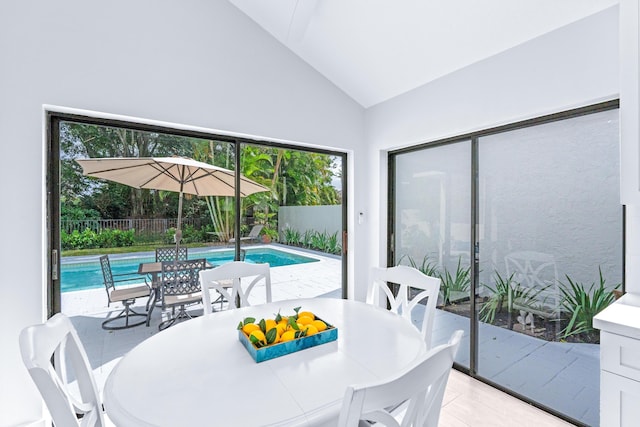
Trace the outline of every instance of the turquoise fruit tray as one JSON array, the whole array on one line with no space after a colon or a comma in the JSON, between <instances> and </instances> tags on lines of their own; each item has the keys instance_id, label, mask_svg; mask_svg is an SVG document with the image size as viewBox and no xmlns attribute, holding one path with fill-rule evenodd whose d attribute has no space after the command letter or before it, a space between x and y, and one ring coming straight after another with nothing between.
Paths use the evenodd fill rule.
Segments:
<instances>
[{"instance_id":1,"label":"turquoise fruit tray","mask_svg":"<svg viewBox=\"0 0 640 427\"><path fill-rule=\"evenodd\" d=\"M260 348L256 348L250 341L248 337L239 329L238 334L239 340L244 346L252 357L257 363L279 357L333 341L337 340L338 334L338 329L332 326L327 323L327 329L314 335L300 338L289 341Z\"/></svg>"}]
</instances>

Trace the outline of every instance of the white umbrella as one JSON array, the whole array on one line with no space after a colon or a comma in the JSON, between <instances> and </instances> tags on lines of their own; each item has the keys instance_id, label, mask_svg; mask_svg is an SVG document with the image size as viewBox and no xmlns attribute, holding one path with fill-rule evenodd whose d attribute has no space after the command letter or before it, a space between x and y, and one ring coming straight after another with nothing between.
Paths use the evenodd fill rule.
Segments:
<instances>
[{"instance_id":1,"label":"white umbrella","mask_svg":"<svg viewBox=\"0 0 640 427\"><path fill-rule=\"evenodd\" d=\"M181 236L182 202L184 193L200 196L235 196L235 172L230 170L194 160L190 158L177 157L131 158L102 158L80 159L75 160L83 167L83 175L105 179L127 185L136 188L161 190L179 192L178 218L175 243L179 243ZM241 175L240 180L240 196L244 197L257 192L268 191L267 188Z\"/></svg>"}]
</instances>

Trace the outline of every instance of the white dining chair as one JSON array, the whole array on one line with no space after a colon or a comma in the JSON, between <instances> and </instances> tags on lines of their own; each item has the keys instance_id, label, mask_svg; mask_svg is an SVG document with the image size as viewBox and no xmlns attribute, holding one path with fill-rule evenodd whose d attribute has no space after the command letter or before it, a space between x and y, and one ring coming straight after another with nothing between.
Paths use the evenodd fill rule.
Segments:
<instances>
[{"instance_id":1,"label":"white dining chair","mask_svg":"<svg viewBox=\"0 0 640 427\"><path fill-rule=\"evenodd\" d=\"M217 291L223 300L228 301L230 307L243 307L251 305L249 301L249 297L252 291L260 284L264 284L266 295L265 294L266 302L272 302L272 297L270 271L270 266L268 263L256 264L249 263L242 261L233 261L212 269L200 271L200 281L202 288L202 295L204 314L212 313L212 302L210 290Z\"/></svg>"},{"instance_id":2,"label":"white dining chair","mask_svg":"<svg viewBox=\"0 0 640 427\"><path fill-rule=\"evenodd\" d=\"M402 316L413 324L412 317L414 313L418 314L423 310L421 326L415 325L422 333L428 349L431 345L431 338L440 283L440 279L428 276L417 269L408 266L400 265L395 267L381 268L372 268L372 281L369 286L367 294L367 303L386 308ZM394 284L399 285L395 296L392 289Z\"/></svg>"},{"instance_id":3,"label":"white dining chair","mask_svg":"<svg viewBox=\"0 0 640 427\"><path fill-rule=\"evenodd\" d=\"M448 343L432 349L403 371L386 379L368 384L349 386L346 391L343 400L337 427L358 427L361 421L371 422L390 427L412 426L436 427L438 423L444 394L456 352L463 334L463 330L456 330Z\"/></svg>"},{"instance_id":4,"label":"white dining chair","mask_svg":"<svg viewBox=\"0 0 640 427\"><path fill-rule=\"evenodd\" d=\"M41 394L55 425L64 426L100 427L113 425L103 412L99 394L85 350L74 327L68 317L59 312L43 324L26 327L21 332L19 338L20 348L23 362Z\"/></svg>"}]
</instances>

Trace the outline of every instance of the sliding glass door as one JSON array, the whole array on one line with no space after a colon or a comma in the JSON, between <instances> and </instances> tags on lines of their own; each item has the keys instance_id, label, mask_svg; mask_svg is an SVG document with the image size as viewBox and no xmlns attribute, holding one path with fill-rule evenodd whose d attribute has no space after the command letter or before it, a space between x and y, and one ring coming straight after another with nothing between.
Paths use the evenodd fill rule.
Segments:
<instances>
[{"instance_id":1,"label":"sliding glass door","mask_svg":"<svg viewBox=\"0 0 640 427\"><path fill-rule=\"evenodd\" d=\"M457 140L429 144L390 154L391 231L395 247L390 254L390 264L409 264L443 280L436 318L435 345L445 341L455 329L465 329L467 340L456 358L458 365L480 379L575 422L597 426L599 417L599 332L592 328L591 317L612 302L623 281L623 210L619 202L619 147L617 103L613 102L469 135Z\"/></svg>"},{"instance_id":2,"label":"sliding glass door","mask_svg":"<svg viewBox=\"0 0 640 427\"><path fill-rule=\"evenodd\" d=\"M456 360L462 365L468 367L469 360L470 274L471 164L471 141L465 140L452 143L439 145L429 149L413 152L409 155L398 155L395 159L396 180L393 219L394 264L399 264L415 266L428 275L443 278L439 304L447 309L439 311L435 321L434 344L440 344L449 340L452 325L456 324L456 329L464 329L466 333Z\"/></svg>"}]
</instances>

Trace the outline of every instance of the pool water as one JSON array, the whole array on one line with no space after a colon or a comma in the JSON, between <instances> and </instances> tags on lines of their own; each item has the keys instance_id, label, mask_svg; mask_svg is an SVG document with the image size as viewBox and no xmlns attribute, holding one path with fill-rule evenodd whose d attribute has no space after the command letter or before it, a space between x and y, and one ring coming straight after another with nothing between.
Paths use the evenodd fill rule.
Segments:
<instances>
[{"instance_id":1,"label":"pool water","mask_svg":"<svg viewBox=\"0 0 640 427\"><path fill-rule=\"evenodd\" d=\"M64 260L61 265L61 292L65 292L100 288L104 288L103 278L99 262L99 255L93 259L83 258L83 262L76 262ZM269 248L246 249L245 261L251 263L269 263L271 267L299 264L320 261L317 259ZM126 273L137 272L139 264L145 262L155 262L155 256L144 256L137 254L130 254L130 256L110 256L110 265L114 275ZM189 259L205 258L209 264L216 265L233 261L234 257L234 250L225 250L197 251L189 252ZM143 276L140 276L140 282L144 280Z\"/></svg>"}]
</instances>

